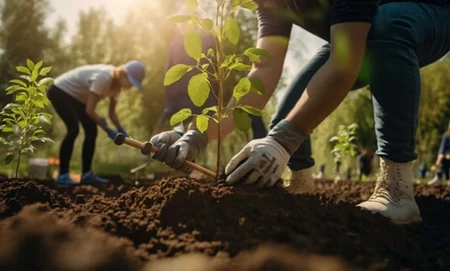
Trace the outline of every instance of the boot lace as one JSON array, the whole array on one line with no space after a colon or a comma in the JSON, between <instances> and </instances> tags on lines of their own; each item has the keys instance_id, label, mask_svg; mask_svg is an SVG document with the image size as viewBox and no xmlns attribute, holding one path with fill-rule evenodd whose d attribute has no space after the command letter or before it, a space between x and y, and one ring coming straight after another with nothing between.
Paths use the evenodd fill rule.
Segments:
<instances>
[{"instance_id":1,"label":"boot lace","mask_svg":"<svg viewBox=\"0 0 450 271\"><path fill-rule=\"evenodd\" d=\"M389 163L385 163L381 168L380 173L377 179L375 188L374 192L370 198L372 200L379 198L384 198L389 202L395 205L399 205L401 199L410 199L409 195L400 188L401 184L400 182L401 178L400 169L397 165L396 167L394 176L390 176L390 178L388 181L388 173L391 166Z\"/></svg>"}]
</instances>

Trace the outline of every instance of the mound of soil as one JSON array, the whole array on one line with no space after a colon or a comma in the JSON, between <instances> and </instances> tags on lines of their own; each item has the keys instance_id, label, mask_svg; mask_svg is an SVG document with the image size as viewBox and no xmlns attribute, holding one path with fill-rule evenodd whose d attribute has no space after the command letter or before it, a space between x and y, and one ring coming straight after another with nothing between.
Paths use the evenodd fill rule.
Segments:
<instances>
[{"instance_id":1,"label":"mound of soil","mask_svg":"<svg viewBox=\"0 0 450 271\"><path fill-rule=\"evenodd\" d=\"M425 222L410 226L396 226L383 216L359 210L355 205L370 196L374 183L334 182L318 182L319 193L315 195L292 195L279 188L257 191L236 187L202 185L192 180L179 178L162 180L151 186L137 187L123 185L119 186L93 187L89 186L61 187L33 182L24 182L8 180L0 182L0 216L2 224L10 225L1 229L0 238L9 238L0 243L17 243L22 245L5 247L0 254L0 270L5 270L1 264L10 264L15 255L24 255L25 259L32 256L33 250L41 246L50 251L64 251L66 257L54 252L53 257L42 248L43 261L56 268L38 270L115 270L107 267L114 266L122 268L116 270L134 270L139 267L148 270L181 270L175 266L196 267L190 270L252 270L349 270L349 265L359 270L450 270L450 188L416 186L418 203ZM78 255L93 258L92 267L70 268L56 259L71 259L77 262L82 260L66 255ZM35 236L40 232L39 243L26 241ZM107 258L118 262L101 261ZM97 249L95 243L105 250ZM41 226L32 228L33 223Z\"/></svg>"}]
</instances>

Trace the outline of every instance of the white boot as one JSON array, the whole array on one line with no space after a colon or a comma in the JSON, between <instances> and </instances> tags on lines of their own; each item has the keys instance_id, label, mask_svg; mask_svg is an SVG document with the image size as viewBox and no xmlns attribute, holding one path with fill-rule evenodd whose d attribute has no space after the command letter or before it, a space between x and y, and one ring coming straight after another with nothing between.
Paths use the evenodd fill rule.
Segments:
<instances>
[{"instance_id":1,"label":"white boot","mask_svg":"<svg viewBox=\"0 0 450 271\"><path fill-rule=\"evenodd\" d=\"M439 184L440 180L439 176L436 174L434 178L428 182L427 181L427 185L435 185Z\"/></svg>"},{"instance_id":2,"label":"white boot","mask_svg":"<svg viewBox=\"0 0 450 271\"><path fill-rule=\"evenodd\" d=\"M379 213L391 219L394 223L403 224L418 222L422 221L419 209L415 201L412 181L413 179L413 174L412 163L397 163L384 158L380 158L380 174L377 180L375 189L369 200L357 205L360 207L375 213Z\"/></svg>"},{"instance_id":3,"label":"white boot","mask_svg":"<svg viewBox=\"0 0 450 271\"><path fill-rule=\"evenodd\" d=\"M308 168L296 171L292 171L289 179L284 181L283 183L283 187L290 193L295 194L306 194L306 193L310 194L314 193L315 188L313 176L311 168Z\"/></svg>"}]
</instances>

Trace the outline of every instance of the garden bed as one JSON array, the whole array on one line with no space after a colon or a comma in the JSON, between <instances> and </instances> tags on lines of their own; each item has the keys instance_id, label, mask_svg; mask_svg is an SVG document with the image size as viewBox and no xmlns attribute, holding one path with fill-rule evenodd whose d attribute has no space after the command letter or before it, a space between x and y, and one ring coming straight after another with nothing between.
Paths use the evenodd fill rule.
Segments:
<instances>
[{"instance_id":1,"label":"garden bed","mask_svg":"<svg viewBox=\"0 0 450 271\"><path fill-rule=\"evenodd\" d=\"M111 185L103 187L84 186L62 187L46 182L2 179L0 183L0 244L9 244L0 246L0 270L209 270L353 270L437 270L450 270L450 188L445 186L433 187L416 185L417 199L424 221L419 225L397 226L384 217L360 210L354 205L370 197L374 183L318 181L318 195L290 195L280 187L262 191L253 191L245 188L205 185L185 178L161 179L150 186Z\"/></svg>"}]
</instances>

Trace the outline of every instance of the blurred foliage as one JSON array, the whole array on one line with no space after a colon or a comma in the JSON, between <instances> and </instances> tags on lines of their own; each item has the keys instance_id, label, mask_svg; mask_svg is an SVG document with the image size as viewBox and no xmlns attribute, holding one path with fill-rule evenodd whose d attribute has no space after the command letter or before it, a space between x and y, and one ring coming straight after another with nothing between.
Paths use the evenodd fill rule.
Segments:
<instances>
[{"instance_id":1,"label":"blurred foliage","mask_svg":"<svg viewBox=\"0 0 450 271\"><path fill-rule=\"evenodd\" d=\"M145 91L130 90L118 104L118 115L131 136L139 140L148 140L153 133L152 129L162 113L164 97L163 80L167 62L167 50L171 33L165 19L172 15L185 13L184 7L176 0L134 0L123 19L112 18L104 9L86 9L78 15L76 34L67 39L66 21L62 20L50 26L44 22L54 11L47 0L1 0L0 5L0 89L5 90L9 80L15 77L15 66L26 65L26 59L44 59L45 63L53 67L49 76L55 78L61 73L86 63L108 63L118 65L132 59L137 59L145 64L148 72L144 85ZM450 57L446 58L422 70L422 94L417 142L418 161L431 163L435 158L441 134L446 130L450 114L450 93L447 89L450 84L448 73L450 66ZM353 123L358 125L358 144L360 148L369 147L376 149L376 143L370 91L367 88L350 93L336 111L316 129L312 135L314 156L317 168L322 164L326 165L326 173L330 175L333 171L332 145L328 140L337 133L339 125L347 126ZM94 159L94 170L100 173L122 172L126 174L126 169L134 167L149 160L133 148L125 146L117 146L100 130L97 141L96 152ZM257 36L257 24L255 16L248 12L240 12L237 19L241 29L241 42L232 49L239 53L245 48L254 46ZM41 157L57 156L61 140L66 130L59 117L54 117L53 128L47 132L49 137L55 140L55 144L39 150L34 154ZM224 139L223 163L227 162L251 137L251 132L247 133L236 131ZM84 137L81 132L76 141L71 165L74 171L80 171L81 145ZM208 163L215 160L216 151L213 143L197 162L212 168ZM276 107L276 100L272 98L262 114L267 125ZM155 170L170 171L153 160L147 172ZM209 1L200 1L202 12L208 13L213 6ZM0 90L0 109L11 100ZM102 102L97 110L100 115L107 115L107 102ZM292 38L298 41L294 47L299 53L303 46L302 36ZM236 84L230 79L225 100L231 97L231 86ZM355 165L355 158L345 158L342 164ZM245 72L236 72L233 76L237 81ZM279 85L279 91L283 91L285 82L286 77ZM301 59L301 55L291 54L293 59ZM11 169L0 168L0 172L7 172Z\"/></svg>"}]
</instances>

